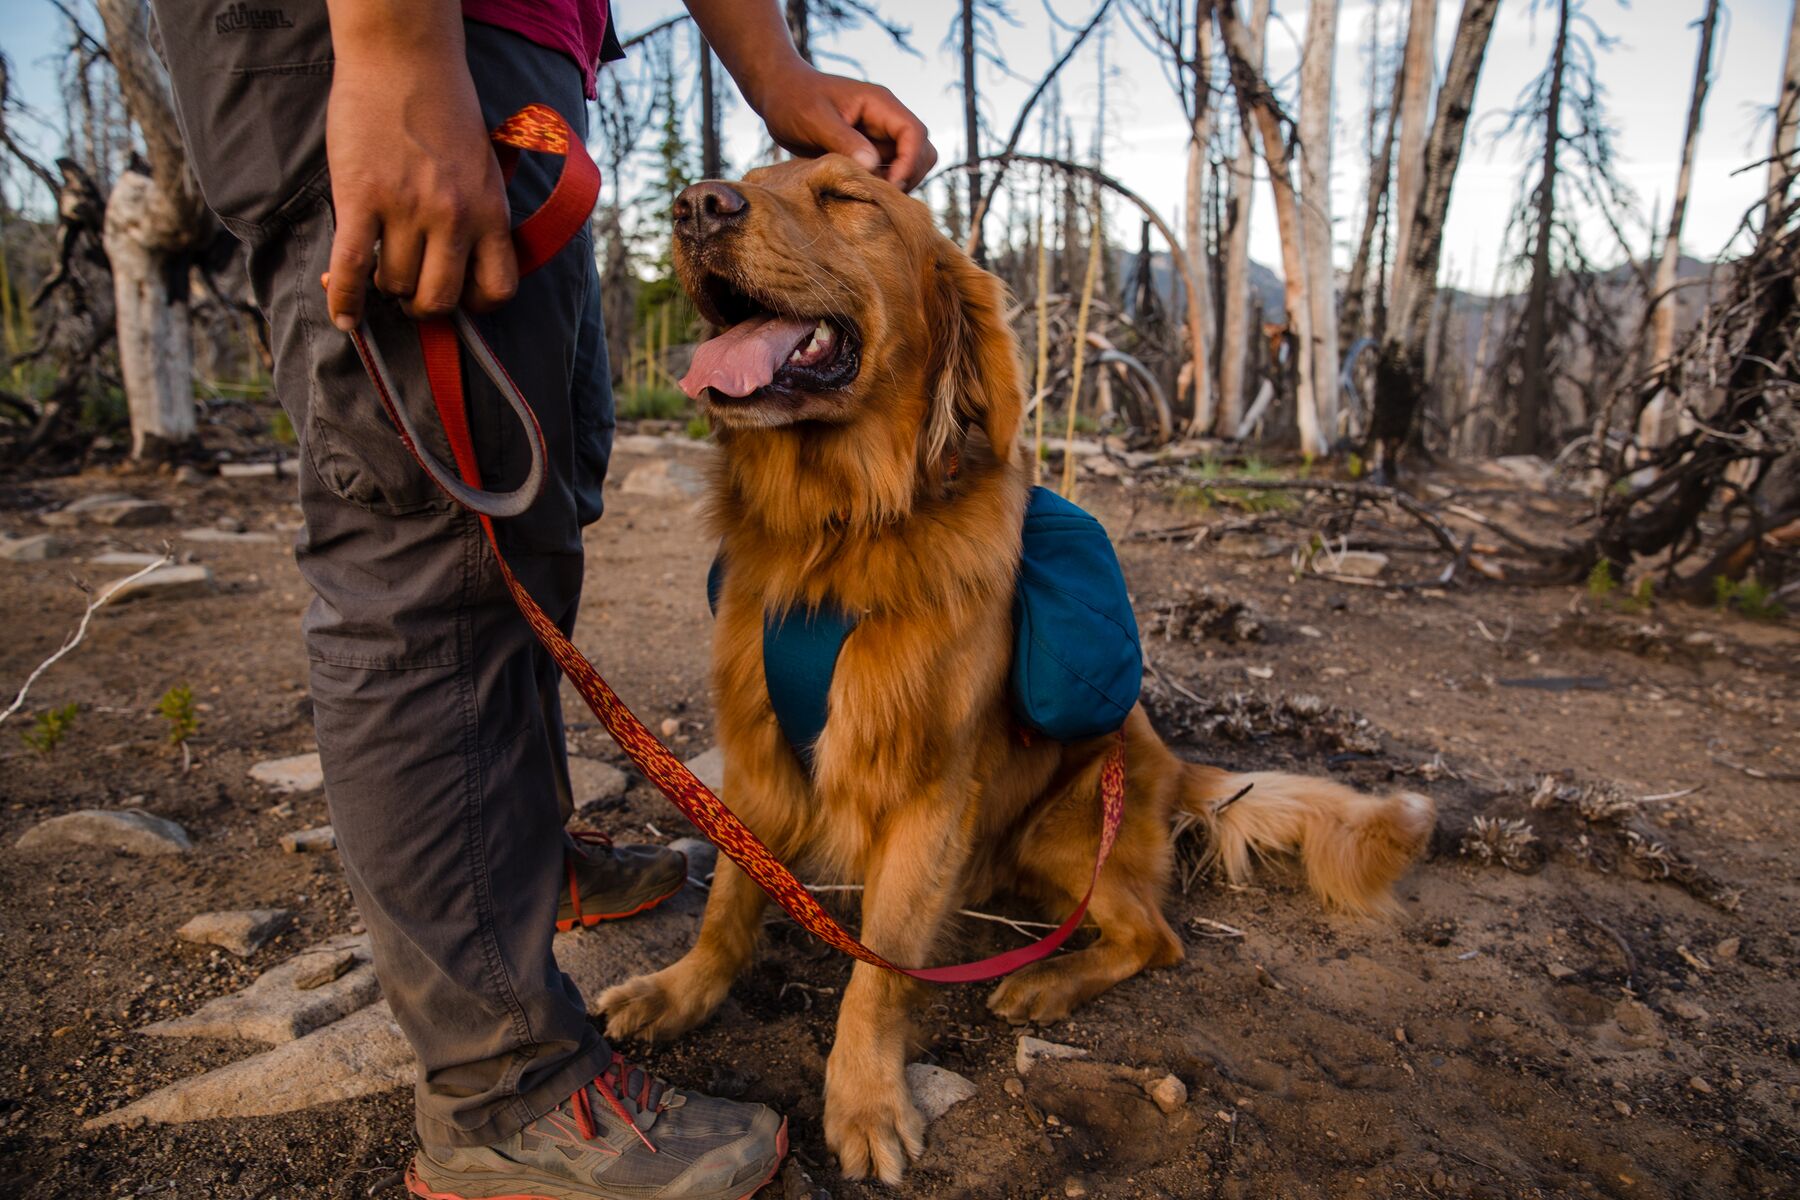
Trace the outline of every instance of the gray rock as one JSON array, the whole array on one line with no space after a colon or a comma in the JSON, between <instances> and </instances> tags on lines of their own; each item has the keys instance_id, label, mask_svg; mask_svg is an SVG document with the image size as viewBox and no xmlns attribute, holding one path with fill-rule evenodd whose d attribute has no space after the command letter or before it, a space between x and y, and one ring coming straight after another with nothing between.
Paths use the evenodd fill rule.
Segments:
<instances>
[{"instance_id":1,"label":"gray rock","mask_svg":"<svg viewBox=\"0 0 1800 1200\"><path fill-rule=\"evenodd\" d=\"M40 514L40 518L45 524L60 527L68 527L80 524L88 513L112 505L135 500L130 494L119 492L106 492L78 498L55 511Z\"/></svg>"},{"instance_id":2,"label":"gray rock","mask_svg":"<svg viewBox=\"0 0 1800 1200\"><path fill-rule=\"evenodd\" d=\"M290 1042L373 1003L380 994L365 935L343 935L301 952L267 971L241 991L209 1001L195 1013L145 1025L139 1032L160 1037L234 1038L276 1044ZM335 964L346 951L353 965L343 973L308 989L299 982L314 977L326 963Z\"/></svg>"},{"instance_id":3,"label":"gray rock","mask_svg":"<svg viewBox=\"0 0 1800 1200\"><path fill-rule=\"evenodd\" d=\"M292 977L293 986L302 991L316 990L340 978L354 968L357 962L356 954L351 949L305 955L302 969Z\"/></svg>"},{"instance_id":4,"label":"gray rock","mask_svg":"<svg viewBox=\"0 0 1800 1200\"><path fill-rule=\"evenodd\" d=\"M38 534L15 538L8 537L0 541L0 561L23 562L41 562L60 556L65 548L62 542L52 534Z\"/></svg>"},{"instance_id":5,"label":"gray rock","mask_svg":"<svg viewBox=\"0 0 1800 1200\"><path fill-rule=\"evenodd\" d=\"M1076 1059L1088 1057L1090 1052L1082 1048L1052 1042L1027 1035L1019 1037L1016 1045L1015 1062L1017 1073L1022 1076L1028 1075L1038 1063L1051 1059Z\"/></svg>"},{"instance_id":6,"label":"gray rock","mask_svg":"<svg viewBox=\"0 0 1800 1200\"><path fill-rule=\"evenodd\" d=\"M1340 553L1323 555L1317 562L1329 573L1358 578L1376 578L1384 573L1390 560L1386 554L1370 551L1347 550Z\"/></svg>"},{"instance_id":7,"label":"gray rock","mask_svg":"<svg viewBox=\"0 0 1800 1200\"><path fill-rule=\"evenodd\" d=\"M249 769L249 777L257 783L282 793L304 793L320 790L324 783L319 753L315 752L258 762Z\"/></svg>"},{"instance_id":8,"label":"gray rock","mask_svg":"<svg viewBox=\"0 0 1800 1200\"><path fill-rule=\"evenodd\" d=\"M911 1063L906 1068L906 1077L913 1101L928 1122L934 1122L955 1105L976 1096L978 1089L972 1081L956 1073L940 1067L921 1063Z\"/></svg>"},{"instance_id":9,"label":"gray rock","mask_svg":"<svg viewBox=\"0 0 1800 1200\"><path fill-rule=\"evenodd\" d=\"M632 918L628 930L579 929L554 935L553 950L558 966L577 983L592 1012L600 993L610 986L669 965L687 951L696 938L705 902L705 892L688 887L648 912Z\"/></svg>"},{"instance_id":10,"label":"gray rock","mask_svg":"<svg viewBox=\"0 0 1800 1200\"><path fill-rule=\"evenodd\" d=\"M57 849L81 846L103 848L145 857L186 853L194 847L187 832L178 823L138 810L97 810L89 809L54 817L39 823L20 837L16 845L21 850Z\"/></svg>"},{"instance_id":11,"label":"gray rock","mask_svg":"<svg viewBox=\"0 0 1800 1200\"><path fill-rule=\"evenodd\" d=\"M305 830L292 832L282 836L279 843L286 853L323 853L335 850L335 834L332 826L326 825Z\"/></svg>"},{"instance_id":12,"label":"gray rock","mask_svg":"<svg viewBox=\"0 0 1800 1200\"><path fill-rule=\"evenodd\" d=\"M724 772L725 764L722 748L715 746L686 762L687 769L716 794L722 792L724 785Z\"/></svg>"},{"instance_id":13,"label":"gray rock","mask_svg":"<svg viewBox=\"0 0 1800 1200\"><path fill-rule=\"evenodd\" d=\"M83 508L78 514L81 520L90 524L120 528L149 526L168 522L173 517L169 506L158 501L128 498Z\"/></svg>"},{"instance_id":14,"label":"gray rock","mask_svg":"<svg viewBox=\"0 0 1800 1200\"><path fill-rule=\"evenodd\" d=\"M716 866L719 851L712 842L697 837L684 837L669 843L669 848L683 854L687 860L687 871L690 882L701 887L707 886Z\"/></svg>"},{"instance_id":15,"label":"gray rock","mask_svg":"<svg viewBox=\"0 0 1800 1200\"><path fill-rule=\"evenodd\" d=\"M91 565L139 568L156 564L167 560L168 556L154 553L121 551L109 551L89 557L86 561Z\"/></svg>"},{"instance_id":16,"label":"gray rock","mask_svg":"<svg viewBox=\"0 0 1800 1200\"><path fill-rule=\"evenodd\" d=\"M587 806L623 795L627 787L627 778L619 768L601 760L570 756L568 764L574 804L578 810Z\"/></svg>"},{"instance_id":17,"label":"gray rock","mask_svg":"<svg viewBox=\"0 0 1800 1200\"><path fill-rule=\"evenodd\" d=\"M276 462L224 463L219 466L219 474L222 479L273 478L289 476L293 473L294 459L284 459Z\"/></svg>"},{"instance_id":18,"label":"gray rock","mask_svg":"<svg viewBox=\"0 0 1800 1200\"><path fill-rule=\"evenodd\" d=\"M150 1123L178 1123L220 1118L269 1116L386 1091L411 1083L416 1073L412 1052L385 1002L379 1002L305 1036L227 1066L158 1089L125 1106L89 1120L83 1128Z\"/></svg>"},{"instance_id":19,"label":"gray rock","mask_svg":"<svg viewBox=\"0 0 1800 1200\"><path fill-rule=\"evenodd\" d=\"M284 909L257 909L204 913L191 919L177 931L177 937L185 941L218 946L241 958L250 957L272 937L290 924L293 913Z\"/></svg>"},{"instance_id":20,"label":"gray rock","mask_svg":"<svg viewBox=\"0 0 1800 1200\"><path fill-rule=\"evenodd\" d=\"M149 599L171 600L209 595L217 589L211 569L197 564L185 564L158 568L120 588L109 596L108 604L117 604Z\"/></svg>"},{"instance_id":21,"label":"gray rock","mask_svg":"<svg viewBox=\"0 0 1800 1200\"><path fill-rule=\"evenodd\" d=\"M271 544L278 540L275 535L264 532L232 531L214 528L196 528L183 531L180 536L184 541L221 544Z\"/></svg>"},{"instance_id":22,"label":"gray rock","mask_svg":"<svg viewBox=\"0 0 1800 1200\"><path fill-rule=\"evenodd\" d=\"M1186 1084L1171 1073L1147 1085L1145 1090L1152 1100L1164 1114L1172 1114L1187 1104L1189 1093Z\"/></svg>"},{"instance_id":23,"label":"gray rock","mask_svg":"<svg viewBox=\"0 0 1800 1200\"><path fill-rule=\"evenodd\" d=\"M692 498L702 495L706 489L706 481L703 472L688 462L663 458L641 463L626 476L621 488L624 493L664 499Z\"/></svg>"}]
</instances>

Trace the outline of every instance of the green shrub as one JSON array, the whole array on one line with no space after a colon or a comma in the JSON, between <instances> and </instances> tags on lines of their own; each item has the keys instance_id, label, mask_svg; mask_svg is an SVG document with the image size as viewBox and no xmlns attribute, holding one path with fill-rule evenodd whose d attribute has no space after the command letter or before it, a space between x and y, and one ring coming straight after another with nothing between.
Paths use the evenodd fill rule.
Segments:
<instances>
[{"instance_id":1,"label":"green shrub","mask_svg":"<svg viewBox=\"0 0 1800 1200\"><path fill-rule=\"evenodd\" d=\"M617 418L634 420L651 419L671 420L687 418L692 412L691 402L678 388L651 386L620 392L616 398Z\"/></svg>"},{"instance_id":2,"label":"green shrub","mask_svg":"<svg viewBox=\"0 0 1800 1200\"><path fill-rule=\"evenodd\" d=\"M177 685L169 689L158 702L157 711L169 724L168 741L174 745L183 745L198 731L199 719L191 688L186 685Z\"/></svg>"},{"instance_id":3,"label":"green shrub","mask_svg":"<svg viewBox=\"0 0 1800 1200\"><path fill-rule=\"evenodd\" d=\"M79 711L79 703L72 702L57 708L53 708L39 714L35 717L31 728L22 732L21 738L41 755L50 757L72 728Z\"/></svg>"},{"instance_id":4,"label":"green shrub","mask_svg":"<svg viewBox=\"0 0 1800 1200\"><path fill-rule=\"evenodd\" d=\"M1785 607L1775 598L1774 590L1754 578L1748 578L1735 582L1722 574L1713 580L1716 606L1722 612L1734 609L1742 615L1759 620L1778 620L1786 615Z\"/></svg>"}]
</instances>

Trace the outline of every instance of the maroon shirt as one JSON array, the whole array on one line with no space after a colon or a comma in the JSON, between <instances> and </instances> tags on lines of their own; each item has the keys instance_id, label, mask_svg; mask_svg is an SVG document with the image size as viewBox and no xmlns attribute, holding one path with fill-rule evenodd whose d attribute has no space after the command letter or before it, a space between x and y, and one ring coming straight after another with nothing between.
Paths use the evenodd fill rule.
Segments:
<instances>
[{"instance_id":1,"label":"maroon shirt","mask_svg":"<svg viewBox=\"0 0 1800 1200\"><path fill-rule=\"evenodd\" d=\"M587 98L596 99L595 72L603 57L615 57L608 53L609 0L463 0L462 7L465 18L511 31L541 46L566 54L582 69Z\"/></svg>"}]
</instances>

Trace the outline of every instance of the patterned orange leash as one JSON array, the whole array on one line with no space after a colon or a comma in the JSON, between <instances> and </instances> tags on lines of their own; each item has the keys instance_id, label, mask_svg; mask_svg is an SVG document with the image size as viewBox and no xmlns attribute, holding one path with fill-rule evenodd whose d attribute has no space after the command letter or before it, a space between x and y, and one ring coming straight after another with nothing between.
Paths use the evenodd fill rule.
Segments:
<instances>
[{"instance_id":1,"label":"patterned orange leash","mask_svg":"<svg viewBox=\"0 0 1800 1200\"><path fill-rule=\"evenodd\" d=\"M916 969L894 964L862 943L831 916L758 837L639 720L517 579L501 552L492 519L525 512L541 490L544 456L542 434L530 407L471 322L459 311L451 319L420 322L419 333L429 386L457 465L454 477L425 450L365 324L351 334L354 345L401 439L429 476L480 519L506 588L537 638L638 770L693 824L802 927L832 947L863 962L933 983L973 982L1002 976L1050 955L1079 928L1122 819L1124 796L1124 737L1120 731L1100 770L1101 842L1087 893L1059 928L1037 942L972 963ZM544 264L582 229L598 195L600 174L561 115L546 106L533 104L511 117L492 133L508 177L520 149L564 156L564 169L548 201L513 231L521 275ZM524 485L510 493L484 492L464 401L459 344L496 385L529 434L532 464Z\"/></svg>"}]
</instances>

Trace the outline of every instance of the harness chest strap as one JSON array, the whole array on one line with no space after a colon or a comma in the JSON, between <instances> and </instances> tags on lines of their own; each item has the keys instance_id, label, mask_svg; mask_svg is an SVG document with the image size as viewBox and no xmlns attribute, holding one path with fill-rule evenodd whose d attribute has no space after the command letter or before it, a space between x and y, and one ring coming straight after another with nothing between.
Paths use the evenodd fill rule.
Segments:
<instances>
[{"instance_id":1,"label":"harness chest strap","mask_svg":"<svg viewBox=\"0 0 1800 1200\"><path fill-rule=\"evenodd\" d=\"M418 323L429 388L455 460L458 478L452 478L423 450L365 324L350 335L383 405L420 466L460 504L478 515L504 584L536 637L634 765L677 809L807 931L834 948L861 961L928 982L974 982L1004 975L1049 956L1079 928L1122 820L1124 797L1124 738L1121 730L1107 752L1100 771L1101 841L1087 892L1061 926L1035 943L971 963L921 969L896 965L859 941L833 918L770 849L632 713L590 662L546 614L511 570L498 544L492 517L525 511L541 486L542 434L524 398L472 324L458 312L454 319ZM547 203L513 231L522 274L543 264L582 229L598 195L600 174L563 118L547 106L533 104L510 118L492 133L507 171L521 149L563 155L565 167ZM463 395L459 340L491 379L526 426L536 469L520 491L496 498L484 491Z\"/></svg>"}]
</instances>

